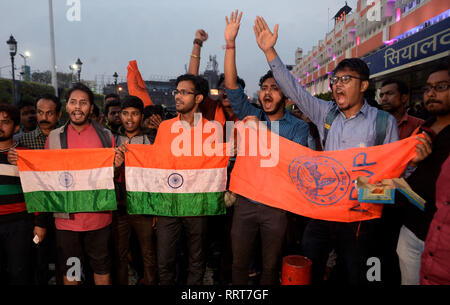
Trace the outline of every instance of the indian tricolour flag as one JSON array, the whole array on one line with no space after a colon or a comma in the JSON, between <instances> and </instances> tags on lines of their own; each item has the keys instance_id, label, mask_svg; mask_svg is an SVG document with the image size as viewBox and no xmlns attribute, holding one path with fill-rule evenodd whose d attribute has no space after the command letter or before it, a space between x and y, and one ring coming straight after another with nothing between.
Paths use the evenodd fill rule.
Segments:
<instances>
[{"instance_id":1,"label":"indian tricolour flag","mask_svg":"<svg viewBox=\"0 0 450 305\"><path fill-rule=\"evenodd\" d=\"M225 213L224 194L227 182L227 172L228 156L175 156L167 151L162 150L156 145L131 144L127 146L128 150L125 162L125 177L127 193L127 209L129 214L147 214L163 216L194 216L217 215Z\"/></svg>"},{"instance_id":2,"label":"indian tricolour flag","mask_svg":"<svg viewBox=\"0 0 450 305\"><path fill-rule=\"evenodd\" d=\"M18 152L18 167L28 212L63 212L67 213L84 212L92 212L113 210L117 208L114 186L114 171L113 166L115 153L113 149L100 148L96 149L71 149L49 150L22 150Z\"/></svg>"}]
</instances>

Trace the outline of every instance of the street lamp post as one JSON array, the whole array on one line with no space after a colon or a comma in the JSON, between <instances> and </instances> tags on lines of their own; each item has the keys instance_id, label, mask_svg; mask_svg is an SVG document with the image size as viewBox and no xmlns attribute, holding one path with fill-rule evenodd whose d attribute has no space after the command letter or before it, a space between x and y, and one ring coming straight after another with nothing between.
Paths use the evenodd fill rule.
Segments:
<instances>
[{"instance_id":1,"label":"street lamp post","mask_svg":"<svg viewBox=\"0 0 450 305\"><path fill-rule=\"evenodd\" d=\"M13 103L15 104L17 103L16 96L15 80L14 61L14 56L16 55L17 51L17 42L12 35L11 35L8 41L7 40L8 47L9 45L11 59L12 71L12 89Z\"/></svg>"},{"instance_id":2,"label":"street lamp post","mask_svg":"<svg viewBox=\"0 0 450 305\"><path fill-rule=\"evenodd\" d=\"M81 80L81 72L82 64L83 64L79 58L78 58L76 63L74 64L77 66L78 78L78 82L82 81Z\"/></svg>"},{"instance_id":3,"label":"street lamp post","mask_svg":"<svg viewBox=\"0 0 450 305\"><path fill-rule=\"evenodd\" d=\"M114 79L115 79L114 82L115 92L117 95L117 81L118 75L116 71L113 75Z\"/></svg>"}]
</instances>

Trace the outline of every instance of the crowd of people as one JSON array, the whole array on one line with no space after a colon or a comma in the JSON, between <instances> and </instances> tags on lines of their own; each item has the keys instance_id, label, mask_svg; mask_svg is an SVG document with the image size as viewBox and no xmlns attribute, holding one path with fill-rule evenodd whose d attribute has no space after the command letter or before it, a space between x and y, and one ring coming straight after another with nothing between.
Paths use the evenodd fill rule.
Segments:
<instances>
[{"instance_id":1,"label":"crowd of people","mask_svg":"<svg viewBox=\"0 0 450 305\"><path fill-rule=\"evenodd\" d=\"M235 11L226 17L224 73L218 81L218 98L211 98L207 81L198 75L202 45L209 37L203 29L196 32L190 57L189 73L179 76L173 93L177 114L174 118L158 105L145 106L141 98L131 95L123 97L114 94L106 95L103 114L94 102L93 92L81 83L74 84L65 97L65 110L69 118L67 122L60 122L63 106L59 98L50 94L40 96L35 103L21 103L18 107L8 104L0 104L0 278L5 284L30 284L47 285L52 278L58 284L129 285L131 271L135 270L137 283L144 285L202 285L211 276L209 283L227 285L280 285L281 260L285 255L296 254L305 256L312 260L312 285L334 283L354 285L367 285L367 259L378 256L381 263L381 283L391 285L450 284L450 209L449 205L450 141L450 71L448 66L435 67L424 84L423 103L429 115L425 120L409 115L409 89L401 80L390 79L383 82L379 96L380 105L370 105L363 96L370 86L370 72L366 63L358 58L346 58L336 66L330 79L334 102L321 100L309 94L283 64L275 49L278 36L278 25L271 31L262 17L257 17L253 26L257 44L266 57L270 69L259 81L259 105L251 104L244 90L246 82L237 76L236 60L238 35L242 13ZM415 135L417 139L416 156L408 165L403 176L414 191L427 201L422 212L404 197L397 196L395 205L385 205L381 218L348 223L308 218L275 208L242 196L229 193L225 215L182 217L128 214L125 175L127 144L151 144L169 140L162 135L169 133L172 125L179 120L195 127L195 113L201 113L204 120L215 120L221 123L240 120L265 121L269 129L274 121L279 124L278 132L281 137L316 150L330 151L387 144ZM115 148L114 175L117 210L104 212L68 213L28 213L17 168L18 151L25 149L109 148ZM74 257L82 260L83 278L69 276L72 265L68 263ZM275 180L273 185L261 185L261 192L277 192ZM227 175L232 171L235 157L230 157ZM289 111L286 105L288 99L295 104ZM384 118L383 127L378 123L380 118Z\"/></svg>"}]
</instances>

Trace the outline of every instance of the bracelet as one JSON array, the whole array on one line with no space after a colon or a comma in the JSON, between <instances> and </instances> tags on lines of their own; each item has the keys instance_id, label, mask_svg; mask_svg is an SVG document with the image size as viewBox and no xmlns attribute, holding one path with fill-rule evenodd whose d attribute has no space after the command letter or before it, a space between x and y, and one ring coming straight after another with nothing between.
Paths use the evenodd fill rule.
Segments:
<instances>
[{"instance_id":1,"label":"bracelet","mask_svg":"<svg viewBox=\"0 0 450 305\"><path fill-rule=\"evenodd\" d=\"M203 41L199 39L194 39L193 44L198 44L201 48L203 44Z\"/></svg>"},{"instance_id":2,"label":"bracelet","mask_svg":"<svg viewBox=\"0 0 450 305\"><path fill-rule=\"evenodd\" d=\"M235 45L231 46L230 45L226 45L226 49L235 49Z\"/></svg>"},{"instance_id":3,"label":"bracelet","mask_svg":"<svg viewBox=\"0 0 450 305\"><path fill-rule=\"evenodd\" d=\"M196 58L201 59L199 58L201 57L194 54L189 55L194 58Z\"/></svg>"}]
</instances>

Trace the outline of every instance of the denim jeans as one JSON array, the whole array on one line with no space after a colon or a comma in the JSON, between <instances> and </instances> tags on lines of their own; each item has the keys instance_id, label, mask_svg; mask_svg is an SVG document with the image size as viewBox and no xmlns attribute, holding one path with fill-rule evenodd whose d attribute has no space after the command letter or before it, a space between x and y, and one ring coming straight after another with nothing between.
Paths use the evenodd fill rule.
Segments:
<instances>
[{"instance_id":1,"label":"denim jeans","mask_svg":"<svg viewBox=\"0 0 450 305\"><path fill-rule=\"evenodd\" d=\"M420 278L421 256L424 249L424 241L423 241L416 237L416 235L405 226L402 226L400 233L398 242L397 247L397 253L399 257L400 268L401 272L401 285L419 285Z\"/></svg>"}]
</instances>

